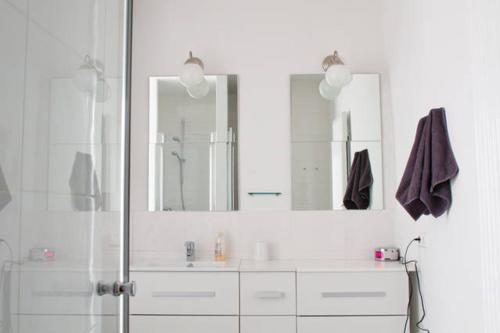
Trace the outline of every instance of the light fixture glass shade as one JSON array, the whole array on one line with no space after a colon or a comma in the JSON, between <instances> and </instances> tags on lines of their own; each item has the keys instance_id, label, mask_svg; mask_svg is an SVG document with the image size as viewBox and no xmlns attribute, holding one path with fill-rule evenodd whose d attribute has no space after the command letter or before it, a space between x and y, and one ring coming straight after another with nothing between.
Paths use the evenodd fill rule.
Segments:
<instances>
[{"instance_id":1,"label":"light fixture glass shade","mask_svg":"<svg viewBox=\"0 0 500 333\"><path fill-rule=\"evenodd\" d=\"M75 73L73 77L73 83L77 89L83 92L91 92L96 88L98 78L98 74L94 66L88 63L81 65Z\"/></svg>"},{"instance_id":2,"label":"light fixture glass shade","mask_svg":"<svg viewBox=\"0 0 500 333\"><path fill-rule=\"evenodd\" d=\"M320 82L319 87L319 89L320 95L324 98L328 100L333 100L337 97L340 92L341 88L329 85L326 81L326 79L324 79Z\"/></svg>"},{"instance_id":3,"label":"light fixture glass shade","mask_svg":"<svg viewBox=\"0 0 500 333\"><path fill-rule=\"evenodd\" d=\"M334 64L329 67L325 74L325 78L328 84L333 87L341 88L348 85L352 80L352 75L348 67L342 64Z\"/></svg>"},{"instance_id":4,"label":"light fixture glass shade","mask_svg":"<svg viewBox=\"0 0 500 333\"><path fill-rule=\"evenodd\" d=\"M111 95L111 88L104 78L100 78L97 82L96 87L96 101L101 103L106 101L107 100L108 100Z\"/></svg>"},{"instance_id":5,"label":"light fixture glass shade","mask_svg":"<svg viewBox=\"0 0 500 333\"><path fill-rule=\"evenodd\" d=\"M203 68L199 65L195 63L188 63L184 64L180 74L180 80L183 85L187 88L193 87L200 84L204 82L204 73Z\"/></svg>"},{"instance_id":6,"label":"light fixture glass shade","mask_svg":"<svg viewBox=\"0 0 500 333\"><path fill-rule=\"evenodd\" d=\"M209 91L209 82L204 79L200 84L187 88L187 91L190 96L195 99L200 99L208 95Z\"/></svg>"}]
</instances>

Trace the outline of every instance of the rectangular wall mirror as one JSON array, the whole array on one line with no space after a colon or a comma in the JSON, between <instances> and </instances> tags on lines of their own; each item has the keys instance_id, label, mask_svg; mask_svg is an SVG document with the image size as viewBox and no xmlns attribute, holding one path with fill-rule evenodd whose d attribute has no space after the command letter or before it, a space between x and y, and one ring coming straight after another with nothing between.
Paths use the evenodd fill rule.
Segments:
<instances>
[{"instance_id":1,"label":"rectangular wall mirror","mask_svg":"<svg viewBox=\"0 0 500 333\"><path fill-rule=\"evenodd\" d=\"M238 149L237 145L238 127L237 75L207 75L205 78L209 86L208 94L201 98L193 98L176 76L150 77L149 116L149 189L148 205L150 211L229 211L238 209Z\"/></svg>"},{"instance_id":2,"label":"rectangular wall mirror","mask_svg":"<svg viewBox=\"0 0 500 333\"><path fill-rule=\"evenodd\" d=\"M380 79L378 74L354 74L352 82L341 90L338 96L332 101L324 99L320 94L318 87L325 75L317 74L291 76L291 121L292 143L292 210L301 210L383 209L383 174L380 97Z\"/></svg>"}]
</instances>

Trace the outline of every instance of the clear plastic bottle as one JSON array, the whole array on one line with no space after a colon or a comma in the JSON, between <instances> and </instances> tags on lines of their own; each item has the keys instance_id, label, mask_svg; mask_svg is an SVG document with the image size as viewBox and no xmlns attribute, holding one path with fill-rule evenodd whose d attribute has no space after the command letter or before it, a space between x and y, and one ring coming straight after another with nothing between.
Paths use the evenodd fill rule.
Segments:
<instances>
[{"instance_id":1,"label":"clear plastic bottle","mask_svg":"<svg viewBox=\"0 0 500 333\"><path fill-rule=\"evenodd\" d=\"M224 234L222 232L218 232L215 244L215 261L220 262L226 261L225 246Z\"/></svg>"}]
</instances>

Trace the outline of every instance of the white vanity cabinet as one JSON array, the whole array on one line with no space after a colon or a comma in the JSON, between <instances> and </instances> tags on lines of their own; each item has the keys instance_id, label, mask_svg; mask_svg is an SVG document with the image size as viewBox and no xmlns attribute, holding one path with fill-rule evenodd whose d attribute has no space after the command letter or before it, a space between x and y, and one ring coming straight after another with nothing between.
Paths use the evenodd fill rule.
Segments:
<instances>
[{"instance_id":1,"label":"white vanity cabinet","mask_svg":"<svg viewBox=\"0 0 500 333\"><path fill-rule=\"evenodd\" d=\"M303 316L349 316L372 315L388 316L393 315L402 315L406 314L408 287L407 276L400 272L340 272L316 273L297 273L298 315Z\"/></svg>"},{"instance_id":2,"label":"white vanity cabinet","mask_svg":"<svg viewBox=\"0 0 500 333\"><path fill-rule=\"evenodd\" d=\"M403 331L408 300L408 279L403 267L397 263L377 263L370 261L325 262L309 261L300 262L252 262L243 261L231 267L196 270L195 268L141 269L131 270L131 277L137 284L136 296L130 298L130 321L131 333L163 333L167 332L184 333L341 333L398 333Z\"/></svg>"},{"instance_id":3,"label":"white vanity cabinet","mask_svg":"<svg viewBox=\"0 0 500 333\"><path fill-rule=\"evenodd\" d=\"M240 316L240 332L243 333L296 333L296 316Z\"/></svg>"},{"instance_id":4,"label":"white vanity cabinet","mask_svg":"<svg viewBox=\"0 0 500 333\"><path fill-rule=\"evenodd\" d=\"M137 292L135 297L131 299L130 310L132 314L149 315L153 314L160 315L232 315L237 316L239 312L239 284L237 272L133 272L131 277L137 284Z\"/></svg>"},{"instance_id":5,"label":"white vanity cabinet","mask_svg":"<svg viewBox=\"0 0 500 333\"><path fill-rule=\"evenodd\" d=\"M241 315L284 316L296 316L296 297L295 284L296 286L295 272L241 272L240 279Z\"/></svg>"},{"instance_id":6,"label":"white vanity cabinet","mask_svg":"<svg viewBox=\"0 0 500 333\"><path fill-rule=\"evenodd\" d=\"M350 316L336 317L332 316L330 317L298 317L297 322L297 333L342 333L346 332L351 333L396 333L403 332L405 320L405 316Z\"/></svg>"},{"instance_id":7,"label":"white vanity cabinet","mask_svg":"<svg viewBox=\"0 0 500 333\"><path fill-rule=\"evenodd\" d=\"M239 322L237 316L153 316L131 315L130 320L130 332L133 333L210 333L238 333L239 329Z\"/></svg>"},{"instance_id":8,"label":"white vanity cabinet","mask_svg":"<svg viewBox=\"0 0 500 333\"><path fill-rule=\"evenodd\" d=\"M239 333L239 272L217 272L195 271L191 272L173 271L133 271L130 278L137 283L136 297L130 297L130 325L132 333L163 333L167 332L186 333L214 332L221 333Z\"/></svg>"},{"instance_id":9,"label":"white vanity cabinet","mask_svg":"<svg viewBox=\"0 0 500 333\"><path fill-rule=\"evenodd\" d=\"M240 272L240 327L241 333L296 333L296 276L295 272Z\"/></svg>"},{"instance_id":10,"label":"white vanity cabinet","mask_svg":"<svg viewBox=\"0 0 500 333\"><path fill-rule=\"evenodd\" d=\"M361 333L397 333L403 331L408 300L408 278L403 270L387 271L382 270L364 271L315 271L297 272L297 287L298 317L297 321L298 333L323 333L338 332Z\"/></svg>"}]
</instances>

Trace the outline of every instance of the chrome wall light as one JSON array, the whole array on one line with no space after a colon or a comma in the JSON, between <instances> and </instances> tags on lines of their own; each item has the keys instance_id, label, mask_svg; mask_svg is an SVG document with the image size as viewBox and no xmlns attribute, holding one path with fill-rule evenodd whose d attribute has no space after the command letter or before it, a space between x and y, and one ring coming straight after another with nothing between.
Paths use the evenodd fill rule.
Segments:
<instances>
[{"instance_id":1,"label":"chrome wall light","mask_svg":"<svg viewBox=\"0 0 500 333\"><path fill-rule=\"evenodd\" d=\"M189 58L185 62L179 75L180 81L186 88L188 93L192 98L199 99L204 97L208 94L209 90L209 84L205 78L204 71L204 65L201 59L193 56L192 52L190 50L189 54Z\"/></svg>"},{"instance_id":2,"label":"chrome wall light","mask_svg":"<svg viewBox=\"0 0 500 333\"><path fill-rule=\"evenodd\" d=\"M338 95L343 87L347 86L352 80L352 75L349 69L340 58L336 50L333 55L329 55L323 60L322 67L325 72L325 77L320 83L319 87L319 91L322 97L328 100L334 100Z\"/></svg>"}]
</instances>

